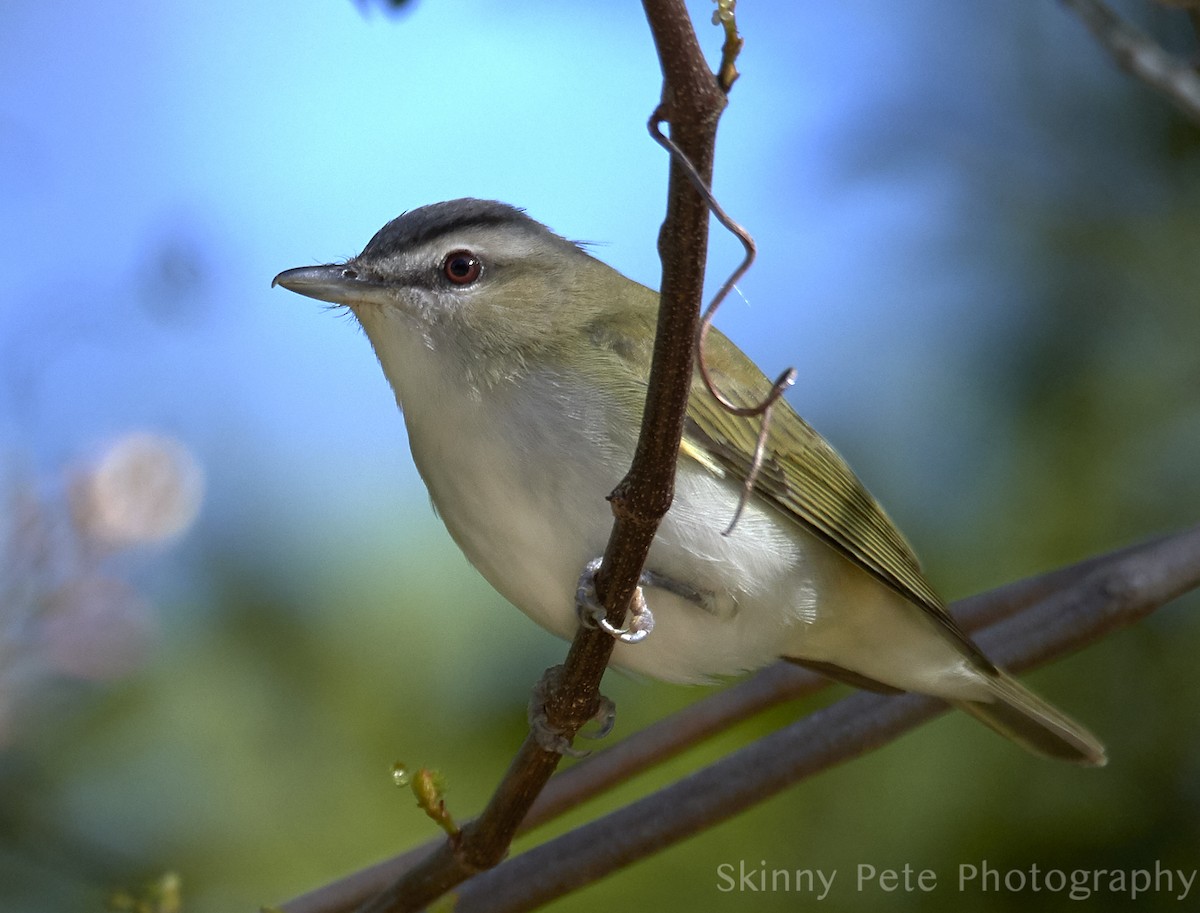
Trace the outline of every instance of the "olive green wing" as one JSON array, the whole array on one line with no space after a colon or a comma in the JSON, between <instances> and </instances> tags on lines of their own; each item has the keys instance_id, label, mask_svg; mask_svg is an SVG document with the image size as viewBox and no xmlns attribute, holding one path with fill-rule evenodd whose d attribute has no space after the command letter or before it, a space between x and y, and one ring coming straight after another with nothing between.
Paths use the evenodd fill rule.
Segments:
<instances>
[{"instance_id":1,"label":"olive green wing","mask_svg":"<svg viewBox=\"0 0 1200 913\"><path fill-rule=\"evenodd\" d=\"M977 657L983 658L948 615L942 601L922 574L918 559L895 525L837 452L782 399L773 408L765 456L755 486L755 494L801 524L886 585L934 616ZM740 482L750 472L762 418L734 416L711 396L697 372L690 397L683 449L684 454ZM724 395L740 408L759 404L772 384L732 342L713 329L707 337L705 357L713 380Z\"/></svg>"}]
</instances>

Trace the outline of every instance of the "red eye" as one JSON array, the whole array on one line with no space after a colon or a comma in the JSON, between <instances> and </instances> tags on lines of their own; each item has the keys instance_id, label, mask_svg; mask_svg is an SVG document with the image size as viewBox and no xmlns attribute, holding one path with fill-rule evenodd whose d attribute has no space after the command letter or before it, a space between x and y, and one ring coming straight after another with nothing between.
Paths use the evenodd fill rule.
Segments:
<instances>
[{"instance_id":1,"label":"red eye","mask_svg":"<svg viewBox=\"0 0 1200 913\"><path fill-rule=\"evenodd\" d=\"M456 285L467 285L476 281L480 276L482 269L482 263L470 250L456 250L446 255L442 265L442 273L447 280Z\"/></svg>"}]
</instances>

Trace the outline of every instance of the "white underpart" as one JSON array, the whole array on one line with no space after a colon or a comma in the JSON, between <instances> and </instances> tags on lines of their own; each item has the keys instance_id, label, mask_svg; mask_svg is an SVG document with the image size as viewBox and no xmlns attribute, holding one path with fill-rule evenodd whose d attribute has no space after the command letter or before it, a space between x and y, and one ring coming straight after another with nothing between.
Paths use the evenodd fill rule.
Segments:
<instances>
[{"instance_id":1,"label":"white underpart","mask_svg":"<svg viewBox=\"0 0 1200 913\"><path fill-rule=\"evenodd\" d=\"M463 365L436 351L435 337L417 332L398 312L363 307L359 315L404 410L414 461L448 530L474 566L503 595L541 626L566 639L576 631L575 590L585 564L603 552L613 522L605 499L630 464L634 428L620 445L597 430L613 424L604 414L608 404L568 376L543 373L488 388L485 397L464 380ZM669 681L697 682L758 668L783 655L832 663L899 688L960 698L988 699L988 688L954 644L915 606L765 504L750 502L731 536L722 536L738 501L739 487L684 459L677 477L675 503L662 524L646 567L714 597L705 607L663 589L649 588L644 595L656 621L652 634L639 644L616 644L613 664Z\"/></svg>"}]
</instances>

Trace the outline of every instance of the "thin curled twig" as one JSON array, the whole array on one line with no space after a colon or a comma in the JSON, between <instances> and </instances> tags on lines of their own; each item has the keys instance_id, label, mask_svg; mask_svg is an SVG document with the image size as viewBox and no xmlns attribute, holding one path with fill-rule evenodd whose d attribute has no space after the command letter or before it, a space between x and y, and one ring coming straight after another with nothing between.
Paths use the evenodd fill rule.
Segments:
<instances>
[{"instance_id":1,"label":"thin curled twig","mask_svg":"<svg viewBox=\"0 0 1200 913\"><path fill-rule=\"evenodd\" d=\"M705 343L717 310L731 291L752 266L757 254L756 242L746 229L731 218L716 199L710 188L684 153L660 128L665 119L660 108L655 110L648 124L650 135L668 151L682 168L713 214L723 226L741 242L745 252L742 260L724 282L702 315L696 342L698 366L707 390L722 407L735 416L744 417L761 416L762 420L750 469L743 483L739 501L731 520L723 535L731 535L752 494L764 460L772 410L776 402L795 381L796 369L790 367L781 373L763 400L751 407L738 406L721 391L709 370L705 350Z\"/></svg>"},{"instance_id":2,"label":"thin curled twig","mask_svg":"<svg viewBox=\"0 0 1200 913\"><path fill-rule=\"evenodd\" d=\"M658 322L641 425L631 467L608 498L614 521L596 580L597 594L611 624L617 624L627 613L658 526L670 507L694 361L693 343L699 328L709 210L679 170L673 167L668 182L667 212L660 235L659 251L663 266ZM443 842L359 908L360 913L403 913L423 909L472 875L497 863L508 853L515 832L561 758L557 745L546 747L533 726L480 816L464 825L459 840ZM663 96L675 99L671 114L672 129L689 159L707 176L711 171L717 124L727 99L707 65L683 0L642 0L663 73ZM544 710L548 723L568 744L600 705L599 686L615 641L605 631L578 628L564 663L547 671Z\"/></svg>"}]
</instances>

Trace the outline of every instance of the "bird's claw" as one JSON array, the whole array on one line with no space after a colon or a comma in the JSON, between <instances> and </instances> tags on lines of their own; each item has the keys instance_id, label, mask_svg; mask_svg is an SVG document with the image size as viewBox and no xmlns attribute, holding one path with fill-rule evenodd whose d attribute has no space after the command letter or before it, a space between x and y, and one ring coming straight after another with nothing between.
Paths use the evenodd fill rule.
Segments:
<instances>
[{"instance_id":1,"label":"bird's claw","mask_svg":"<svg viewBox=\"0 0 1200 913\"><path fill-rule=\"evenodd\" d=\"M589 739L598 740L605 738L610 734L615 726L616 718L616 703L604 695L600 694L598 698L598 706L595 714L591 719L599 724L596 730L591 732L581 732L580 734Z\"/></svg>"}]
</instances>

